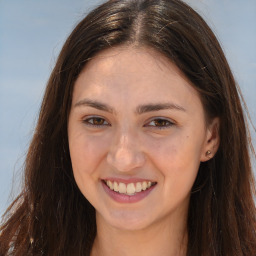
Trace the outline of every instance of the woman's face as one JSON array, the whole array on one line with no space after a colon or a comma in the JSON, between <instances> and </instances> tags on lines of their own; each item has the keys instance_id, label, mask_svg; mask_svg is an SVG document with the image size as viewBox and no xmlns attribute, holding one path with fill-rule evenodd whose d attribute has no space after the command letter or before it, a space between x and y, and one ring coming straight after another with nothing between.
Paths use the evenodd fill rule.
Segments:
<instances>
[{"instance_id":1,"label":"woman's face","mask_svg":"<svg viewBox=\"0 0 256 256\"><path fill-rule=\"evenodd\" d=\"M186 218L191 188L196 178L200 161L207 161L206 151L211 150L212 136L211 126L206 127L203 107L197 92L184 77L177 67L155 51L145 48L119 47L102 52L89 62L79 76L75 84L72 101L72 105L68 125L68 133L70 152L74 176L78 186L82 193L95 208L97 221L115 227L125 229L141 229L157 223L163 223L169 220L175 221L182 221Z\"/></svg>"}]
</instances>

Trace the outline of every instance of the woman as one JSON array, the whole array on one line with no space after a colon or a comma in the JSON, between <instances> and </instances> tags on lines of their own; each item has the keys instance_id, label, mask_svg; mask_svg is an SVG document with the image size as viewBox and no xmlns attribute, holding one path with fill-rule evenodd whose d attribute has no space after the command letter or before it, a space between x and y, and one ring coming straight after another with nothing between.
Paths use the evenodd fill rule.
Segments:
<instances>
[{"instance_id":1,"label":"woman","mask_svg":"<svg viewBox=\"0 0 256 256\"><path fill-rule=\"evenodd\" d=\"M1 228L1 255L191 255L244 255L256 255L255 208L253 199L254 183L249 155L250 142L235 82L225 57L213 33L199 15L183 2L175 0L113 0L101 5L80 22L66 41L47 85L36 130L27 155L25 170L25 182L23 191L7 211L5 221Z\"/></svg>"}]
</instances>

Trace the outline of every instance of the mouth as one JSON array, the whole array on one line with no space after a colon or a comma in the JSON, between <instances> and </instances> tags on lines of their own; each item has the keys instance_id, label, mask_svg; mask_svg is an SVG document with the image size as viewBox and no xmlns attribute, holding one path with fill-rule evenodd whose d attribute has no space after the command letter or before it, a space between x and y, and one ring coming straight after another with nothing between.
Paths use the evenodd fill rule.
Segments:
<instances>
[{"instance_id":1,"label":"mouth","mask_svg":"<svg viewBox=\"0 0 256 256\"><path fill-rule=\"evenodd\" d=\"M127 183L127 184L122 182L107 180L103 180L103 181L107 187L111 190L124 195L132 196L147 190L151 188L157 184L157 182L146 181L146 180L144 181L132 183Z\"/></svg>"}]
</instances>

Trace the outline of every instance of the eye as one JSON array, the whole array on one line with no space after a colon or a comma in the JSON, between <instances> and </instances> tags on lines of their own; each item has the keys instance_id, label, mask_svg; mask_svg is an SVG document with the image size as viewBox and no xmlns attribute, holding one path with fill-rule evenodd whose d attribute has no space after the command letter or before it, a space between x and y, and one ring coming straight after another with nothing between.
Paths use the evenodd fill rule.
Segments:
<instances>
[{"instance_id":1,"label":"eye","mask_svg":"<svg viewBox=\"0 0 256 256\"><path fill-rule=\"evenodd\" d=\"M170 127L174 125L174 123L169 120L161 118L156 118L158 119L151 120L148 124L147 122L146 126L151 127L155 127L159 129L169 128Z\"/></svg>"},{"instance_id":2,"label":"eye","mask_svg":"<svg viewBox=\"0 0 256 256\"><path fill-rule=\"evenodd\" d=\"M104 119L105 118L99 117L95 116L97 117L90 117L83 120L83 124L84 123L87 125L96 127L109 126L111 125Z\"/></svg>"}]
</instances>

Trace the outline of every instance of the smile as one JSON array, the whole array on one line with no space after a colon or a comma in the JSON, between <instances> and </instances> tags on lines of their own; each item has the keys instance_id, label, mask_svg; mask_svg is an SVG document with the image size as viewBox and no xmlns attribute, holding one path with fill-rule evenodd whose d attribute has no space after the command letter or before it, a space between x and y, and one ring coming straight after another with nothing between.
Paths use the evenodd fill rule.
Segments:
<instances>
[{"instance_id":1,"label":"smile","mask_svg":"<svg viewBox=\"0 0 256 256\"><path fill-rule=\"evenodd\" d=\"M145 181L133 183L130 183L126 184L121 182L106 180L104 180L104 182L111 190L119 193L122 194L131 196L141 192L147 190L153 186L156 185L156 182Z\"/></svg>"}]
</instances>

